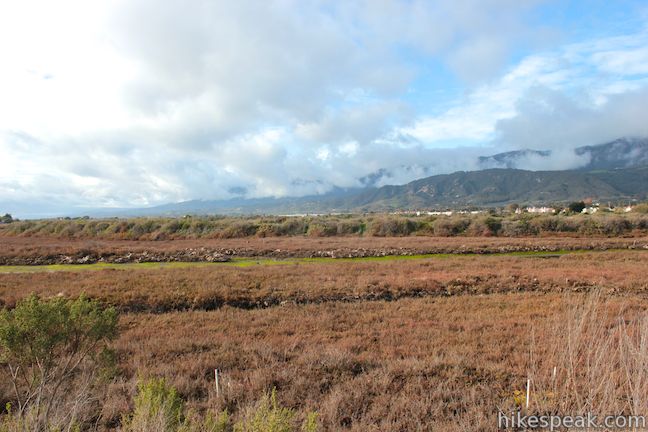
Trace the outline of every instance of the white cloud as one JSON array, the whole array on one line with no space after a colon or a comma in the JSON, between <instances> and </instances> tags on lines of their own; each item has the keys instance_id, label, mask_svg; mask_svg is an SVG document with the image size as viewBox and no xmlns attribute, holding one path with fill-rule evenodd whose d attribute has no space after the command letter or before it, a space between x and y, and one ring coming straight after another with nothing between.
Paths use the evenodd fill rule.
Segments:
<instances>
[{"instance_id":1,"label":"white cloud","mask_svg":"<svg viewBox=\"0 0 648 432\"><path fill-rule=\"evenodd\" d=\"M606 51L594 54L593 59L600 67L604 71L611 73L627 75L632 74L644 74L648 73L648 47L640 47L642 48L633 49L629 51Z\"/></svg>"},{"instance_id":2,"label":"white cloud","mask_svg":"<svg viewBox=\"0 0 648 432\"><path fill-rule=\"evenodd\" d=\"M336 186L359 186L363 177L385 169L388 173L379 182L404 182L420 176L476 167L475 157L498 149L540 146L568 140L571 145L641 131L644 90L647 34L590 40L529 55L502 73L513 48L534 39L536 28L526 21L536 3L502 0L441 2L384 0L334 2L288 0L263 2L244 1L64 0L57 2L27 0L0 4L0 202L40 202L44 206L140 206L197 198L225 198L245 192L250 197L319 193ZM406 94L426 70L426 62L438 62L464 80L463 93L440 111L433 101L411 104ZM561 111L576 121L561 123L562 135L548 136ZM531 103L535 91L540 93L538 104ZM459 144L461 149L438 149Z\"/></svg>"},{"instance_id":3,"label":"white cloud","mask_svg":"<svg viewBox=\"0 0 648 432\"><path fill-rule=\"evenodd\" d=\"M648 83L648 77L635 77L643 72L641 59L644 49L637 49L638 40L648 43L648 33L643 32L632 36L607 38L565 46L558 50L528 56L496 82L479 87L446 111L434 116L422 116L410 127L403 128L402 132L430 145L448 140L463 140L474 143L483 143L491 141L501 149L532 148L574 148L581 145L600 143L626 135L646 135L648 121L641 106ZM577 162L561 163L564 158L557 157L550 162L556 169L573 166Z\"/></svg>"},{"instance_id":4,"label":"white cloud","mask_svg":"<svg viewBox=\"0 0 648 432\"><path fill-rule=\"evenodd\" d=\"M619 94L609 96L606 102L600 106L592 103L586 99L579 101L560 92L543 87L533 87L518 103L518 114L513 118L502 120L497 124L500 141L523 148L569 150L581 146L608 142L623 136L648 136L648 115L645 110L645 102L648 98L648 86L636 92Z\"/></svg>"}]
</instances>

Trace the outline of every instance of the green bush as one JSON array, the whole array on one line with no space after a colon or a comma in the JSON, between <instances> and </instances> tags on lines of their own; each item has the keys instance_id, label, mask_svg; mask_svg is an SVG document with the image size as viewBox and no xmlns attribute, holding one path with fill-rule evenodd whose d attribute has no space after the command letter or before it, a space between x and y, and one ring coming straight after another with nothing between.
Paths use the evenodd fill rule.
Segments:
<instances>
[{"instance_id":1,"label":"green bush","mask_svg":"<svg viewBox=\"0 0 648 432\"><path fill-rule=\"evenodd\" d=\"M103 309L98 302L81 297L75 300L60 298L45 301L33 295L17 303L15 310L0 310L0 362L7 365L2 370L14 390L13 422L29 424L28 430L69 428L77 424L81 424L95 413L80 410L84 406L90 406L95 399L92 393L98 393L104 368L112 357L107 343L117 336L117 314L113 308Z\"/></svg>"},{"instance_id":2,"label":"green bush","mask_svg":"<svg viewBox=\"0 0 648 432\"><path fill-rule=\"evenodd\" d=\"M568 205L568 208L570 212L576 213L580 213L586 208L586 204L582 201L577 201L579 202L573 202Z\"/></svg>"},{"instance_id":3,"label":"green bush","mask_svg":"<svg viewBox=\"0 0 648 432\"><path fill-rule=\"evenodd\" d=\"M123 418L121 431L126 432L226 432L231 431L229 415L225 410L216 416L210 411L202 418L193 412L185 416L185 404L174 387L168 384L164 378L153 378L138 383L138 390L134 400L134 409L132 414Z\"/></svg>"},{"instance_id":4,"label":"green bush","mask_svg":"<svg viewBox=\"0 0 648 432\"><path fill-rule=\"evenodd\" d=\"M201 419L197 416L192 417L188 420L185 423L179 430L179 432L227 432L231 431L230 423L230 419L227 411L223 411L219 414L215 415L211 412L207 413L204 419Z\"/></svg>"},{"instance_id":5,"label":"green bush","mask_svg":"<svg viewBox=\"0 0 648 432\"><path fill-rule=\"evenodd\" d=\"M185 405L175 389L162 378L154 378L138 383L138 391L134 401L134 409L132 414L123 418L121 431L126 432L232 432L306 432L317 432L318 428L317 414L313 412L308 413L300 428L296 411L280 406L274 389L270 394L266 393L253 407L243 414L242 419L232 426L230 418L226 410L216 415L212 411L201 417L194 412L185 415Z\"/></svg>"},{"instance_id":6,"label":"green bush","mask_svg":"<svg viewBox=\"0 0 648 432\"><path fill-rule=\"evenodd\" d=\"M245 417L234 426L234 432L293 432L297 431L296 425L296 413L289 408L281 407L277 401L276 392L274 389L270 394L265 394L253 410L249 411ZM309 413L301 428L302 432L316 432L318 429L316 413Z\"/></svg>"},{"instance_id":7,"label":"green bush","mask_svg":"<svg viewBox=\"0 0 648 432\"><path fill-rule=\"evenodd\" d=\"M184 407L184 403L173 387L167 384L163 378L156 379L154 378L138 384L138 391L134 403L134 410L131 416L124 418L123 423L123 431L128 432L147 432L151 431L166 432L173 432L178 431L183 423Z\"/></svg>"}]
</instances>

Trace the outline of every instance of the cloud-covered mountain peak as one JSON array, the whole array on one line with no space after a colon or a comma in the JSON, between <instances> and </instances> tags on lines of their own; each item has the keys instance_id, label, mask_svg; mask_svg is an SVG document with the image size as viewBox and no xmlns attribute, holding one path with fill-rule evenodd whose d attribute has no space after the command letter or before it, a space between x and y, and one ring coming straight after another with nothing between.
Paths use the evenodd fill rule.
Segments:
<instances>
[{"instance_id":1,"label":"cloud-covered mountain peak","mask_svg":"<svg viewBox=\"0 0 648 432\"><path fill-rule=\"evenodd\" d=\"M572 167L583 170L606 169L617 169L648 165L648 138L642 137L623 137L613 141L596 145L581 146L567 152L580 159L583 164ZM551 164L553 158L559 158L563 155L556 150L534 150L526 149L500 153L490 156L479 158L479 169L498 168L510 168L536 170L538 165L542 165L542 169Z\"/></svg>"}]
</instances>

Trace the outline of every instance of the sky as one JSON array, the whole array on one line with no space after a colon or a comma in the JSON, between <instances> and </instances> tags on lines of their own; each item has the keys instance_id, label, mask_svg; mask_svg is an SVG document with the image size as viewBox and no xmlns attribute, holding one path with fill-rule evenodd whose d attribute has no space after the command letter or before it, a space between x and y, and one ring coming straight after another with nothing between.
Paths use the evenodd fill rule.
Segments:
<instances>
[{"instance_id":1,"label":"sky","mask_svg":"<svg viewBox=\"0 0 648 432\"><path fill-rule=\"evenodd\" d=\"M552 149L554 156L539 163L528 160L525 169L570 169L587 163L572 152L575 147L603 143L624 136L648 136L648 5L645 1L435 0L254 0L96 0L20 1L0 0L0 210L19 215L54 215L89 208L120 208L143 207L184 200L295 196L326 193L336 187L362 187L372 177L376 185L401 184L425 176L478 168L477 157L517 149Z\"/></svg>"}]
</instances>

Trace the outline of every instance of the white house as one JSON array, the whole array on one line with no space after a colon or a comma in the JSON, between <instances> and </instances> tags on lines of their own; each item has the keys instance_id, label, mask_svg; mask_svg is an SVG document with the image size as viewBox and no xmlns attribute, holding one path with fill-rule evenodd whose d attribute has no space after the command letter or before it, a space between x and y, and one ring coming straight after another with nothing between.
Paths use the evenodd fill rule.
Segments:
<instances>
[{"instance_id":1,"label":"white house","mask_svg":"<svg viewBox=\"0 0 648 432\"><path fill-rule=\"evenodd\" d=\"M528 207L527 206L526 211L530 213L554 213L557 211L553 208L547 207L539 207L531 206L533 207Z\"/></svg>"}]
</instances>

